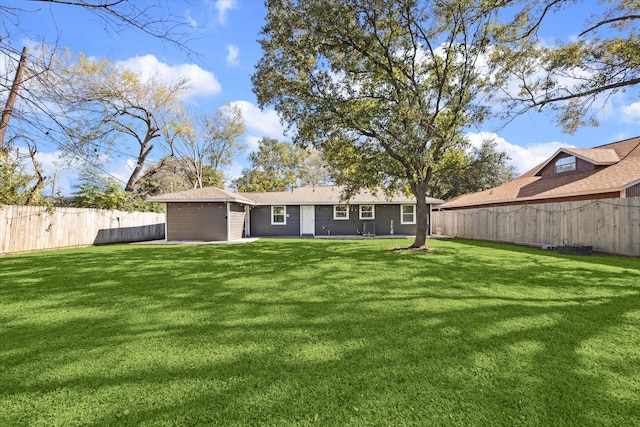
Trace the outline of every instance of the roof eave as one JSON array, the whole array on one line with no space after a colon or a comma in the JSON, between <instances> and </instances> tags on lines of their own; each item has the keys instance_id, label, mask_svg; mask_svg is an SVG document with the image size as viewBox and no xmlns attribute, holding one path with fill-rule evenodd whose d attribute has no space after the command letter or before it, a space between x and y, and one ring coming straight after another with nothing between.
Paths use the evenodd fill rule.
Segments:
<instances>
[{"instance_id":1,"label":"roof eave","mask_svg":"<svg viewBox=\"0 0 640 427\"><path fill-rule=\"evenodd\" d=\"M284 206L301 205L312 206L316 205L321 206L344 205L361 205L365 204L372 205L401 205L416 204L416 200L407 200L405 201L334 201L312 202L285 202L271 201L265 202L259 201L254 204L257 206L264 206L277 205ZM434 205L444 203L444 201L439 199L428 199L426 203Z\"/></svg>"},{"instance_id":2,"label":"roof eave","mask_svg":"<svg viewBox=\"0 0 640 427\"><path fill-rule=\"evenodd\" d=\"M611 187L601 189L578 192L556 194L550 195L534 196L512 199L508 199L488 200L479 202L455 205L443 206L444 209L453 208L468 208L481 207L485 205L503 204L505 203L522 202L539 200L563 198L598 194L614 192L623 192L625 187Z\"/></svg>"},{"instance_id":3,"label":"roof eave","mask_svg":"<svg viewBox=\"0 0 640 427\"><path fill-rule=\"evenodd\" d=\"M164 203L224 203L228 202L233 203L237 203L249 205L255 205L255 202L242 199L209 199L204 198L200 199L162 199L148 200L149 202Z\"/></svg>"}]
</instances>

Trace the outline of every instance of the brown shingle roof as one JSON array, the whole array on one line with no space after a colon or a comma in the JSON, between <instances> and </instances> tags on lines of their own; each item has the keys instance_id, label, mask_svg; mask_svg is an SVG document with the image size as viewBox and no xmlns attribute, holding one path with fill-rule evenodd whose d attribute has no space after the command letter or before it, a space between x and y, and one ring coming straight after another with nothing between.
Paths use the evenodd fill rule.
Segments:
<instances>
[{"instance_id":1,"label":"brown shingle roof","mask_svg":"<svg viewBox=\"0 0 640 427\"><path fill-rule=\"evenodd\" d=\"M591 171L569 173L551 177L541 177L535 175L559 153L557 153L548 160L512 181L491 189L476 193L460 196L445 202L440 208L453 208L479 206L490 204L510 203L520 201L553 199L613 192L621 192L626 188L639 182L640 178L640 136L630 139L588 149L563 149L562 151L589 159L592 163L612 161L614 153L619 160L613 164L604 166Z\"/></svg>"},{"instance_id":2,"label":"brown shingle roof","mask_svg":"<svg viewBox=\"0 0 640 427\"><path fill-rule=\"evenodd\" d=\"M596 149L598 148L589 149L571 148L565 150L566 152L582 158L596 165L609 165L617 163L620 159L616 151L612 149Z\"/></svg>"},{"instance_id":3,"label":"brown shingle roof","mask_svg":"<svg viewBox=\"0 0 640 427\"><path fill-rule=\"evenodd\" d=\"M234 193L212 187L208 187L151 197L148 201L157 202L238 202L247 204L268 205L278 204L283 205L318 205L325 204L329 205L347 203L342 197L342 187L336 186L306 186L282 192L260 192ZM362 190L347 202L354 204L413 204L416 200L411 196L398 194L389 199L383 192L374 193L368 190ZM433 204L443 203L441 199L427 198L427 202Z\"/></svg>"},{"instance_id":4,"label":"brown shingle roof","mask_svg":"<svg viewBox=\"0 0 640 427\"><path fill-rule=\"evenodd\" d=\"M166 194L150 197L148 200L152 202L235 202L253 205L256 203L246 196L241 194L231 192L214 187L205 187L196 189Z\"/></svg>"},{"instance_id":5,"label":"brown shingle roof","mask_svg":"<svg viewBox=\"0 0 640 427\"><path fill-rule=\"evenodd\" d=\"M343 187L337 186L306 186L283 192L266 192L244 193L259 205L270 205L274 204L293 205L298 205L311 204L316 205L325 204L329 205L347 203L342 197L342 193ZM348 203L355 204L400 204L407 203L411 204L415 203L415 198L401 194L396 194L392 198L388 198L382 191L375 193L368 190L362 190L348 201ZM439 199L427 198L427 202L433 204L438 204L444 202Z\"/></svg>"}]
</instances>

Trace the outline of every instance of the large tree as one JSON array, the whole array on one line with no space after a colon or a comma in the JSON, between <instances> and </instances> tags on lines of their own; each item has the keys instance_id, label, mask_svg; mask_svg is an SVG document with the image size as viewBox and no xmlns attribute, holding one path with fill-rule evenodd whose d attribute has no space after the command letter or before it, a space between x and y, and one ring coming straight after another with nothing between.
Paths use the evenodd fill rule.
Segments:
<instances>
[{"instance_id":1,"label":"large tree","mask_svg":"<svg viewBox=\"0 0 640 427\"><path fill-rule=\"evenodd\" d=\"M483 139L479 147L469 147L465 149L453 150L446 153L434 171L434 180L432 186L432 196L446 200L461 195L486 190L503 184L515 178L514 168L507 163L509 159L506 153L499 151L496 142L491 139Z\"/></svg>"},{"instance_id":2,"label":"large tree","mask_svg":"<svg viewBox=\"0 0 640 427\"><path fill-rule=\"evenodd\" d=\"M35 91L33 81L47 80L58 71L52 65L52 60L58 49L58 39L44 39L42 28L29 28L25 26L22 17L28 14L50 14L49 18L55 25L55 17L72 8L85 10L88 17L103 25L102 31L125 38L132 34L125 31L131 29L135 34L161 40L189 54L193 53L186 44L195 32L187 17L175 15L169 2L141 2L134 0L34 0L27 2L0 5L0 59L4 63L0 70L0 100L6 98L10 101L2 104L2 118L0 122L0 147L19 141L35 153L43 141L54 145L67 134L67 128L58 120L66 113ZM40 41L44 47L30 50L23 49L24 40ZM38 164L33 160L31 167L36 170L41 188L45 178L38 171Z\"/></svg>"},{"instance_id":3,"label":"large tree","mask_svg":"<svg viewBox=\"0 0 640 427\"><path fill-rule=\"evenodd\" d=\"M151 153L158 143L162 146L161 157L155 164L156 169L161 168L174 154L173 145L189 127L183 123L185 116L179 98L188 89L189 81L164 82L157 79L144 80L136 73L116 66L107 60L96 61L81 54L76 58L64 57L58 66L61 71L55 74L50 74L42 86L43 96L67 114L58 118L57 123L65 131L60 137L61 148L68 152L72 158L89 163L95 167L114 155L127 155L122 147L130 147L135 163L125 185L125 191L134 192L137 187Z\"/></svg>"},{"instance_id":4,"label":"large tree","mask_svg":"<svg viewBox=\"0 0 640 427\"><path fill-rule=\"evenodd\" d=\"M579 34L567 41L558 40L552 45L542 43L539 35L553 14L563 14L568 17L576 8L582 7L581 2L562 0L538 0L531 2L516 2L516 6L521 8L516 15L510 31L511 39L509 43L498 44L493 52L496 75L506 87L505 114L511 116L533 109L537 110L548 109L556 114L559 123L565 131L572 132L585 125L598 125L597 114L611 96L621 93L637 93L640 76L640 3L632 0L606 0L590 3L590 8L596 8L593 14L577 28Z\"/></svg>"},{"instance_id":5,"label":"large tree","mask_svg":"<svg viewBox=\"0 0 640 427\"><path fill-rule=\"evenodd\" d=\"M482 120L486 110L478 101L487 79L479 65L491 44L491 35L498 12L494 3L469 0L422 1L418 0L274 0L268 2L268 11L260 42L264 53L253 77L254 90L261 106L272 105L294 132L294 141L299 144L310 143L322 151L333 167L337 169L336 182L347 186L346 197L363 187L392 191L408 186L417 201L417 231L412 247L425 247L429 209L425 199L431 192L434 171L445 154L462 146L461 129Z\"/></svg>"},{"instance_id":6,"label":"large tree","mask_svg":"<svg viewBox=\"0 0 640 427\"><path fill-rule=\"evenodd\" d=\"M55 25L55 17L72 8L84 10L87 16L103 26L102 30L116 37L125 37L130 34L125 31L130 29L139 36L146 36L164 41L189 54L193 53L188 46L188 42L194 35L194 29L187 18L173 13L170 2L141 2L134 0L32 0L21 4L0 4L0 55L3 65L0 69L0 95L14 96L17 100L2 112L0 123L0 148L2 144L2 136L8 129L13 134L21 134L22 139L28 138L34 147L48 129L40 125L55 123L60 110L56 108L52 109L47 100L40 98L36 92L22 89L16 90L33 80L58 72L52 66L52 59L59 47L57 39L43 39L42 28L29 28L24 25L22 18L27 15L51 15L48 17ZM46 47L28 50L23 47L24 40L39 41ZM16 79L17 68L22 68L22 74ZM47 22L47 16L43 16L43 22Z\"/></svg>"}]
</instances>

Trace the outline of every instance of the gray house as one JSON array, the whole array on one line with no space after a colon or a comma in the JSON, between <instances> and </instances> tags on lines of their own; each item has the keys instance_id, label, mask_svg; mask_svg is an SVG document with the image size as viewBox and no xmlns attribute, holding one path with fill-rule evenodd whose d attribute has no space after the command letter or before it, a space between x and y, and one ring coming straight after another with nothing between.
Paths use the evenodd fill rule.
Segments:
<instances>
[{"instance_id":1,"label":"gray house","mask_svg":"<svg viewBox=\"0 0 640 427\"><path fill-rule=\"evenodd\" d=\"M399 194L389 199L383 192L377 194L364 190L347 201L341 199L342 188L334 186L307 186L284 192L234 193L211 187L151 197L149 201L166 203L167 207L167 240L236 240L242 237L360 235L413 235L416 230L416 199ZM431 205L444 203L440 199L428 198L427 203Z\"/></svg>"}]
</instances>

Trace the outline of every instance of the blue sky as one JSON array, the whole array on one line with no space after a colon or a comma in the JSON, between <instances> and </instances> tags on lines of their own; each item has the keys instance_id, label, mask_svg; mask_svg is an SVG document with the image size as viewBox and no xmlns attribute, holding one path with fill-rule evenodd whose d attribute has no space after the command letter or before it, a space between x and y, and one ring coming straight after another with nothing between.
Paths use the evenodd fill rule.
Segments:
<instances>
[{"instance_id":1,"label":"blue sky","mask_svg":"<svg viewBox=\"0 0 640 427\"><path fill-rule=\"evenodd\" d=\"M236 177L247 163L247 154L256 147L259 138L266 136L287 140L275 111L268 109L260 110L251 89L251 75L261 55L258 39L266 11L262 0L219 0L191 1L165 0L161 2L175 15L192 23L196 37L186 44L196 55L190 55L174 46L132 30L122 32L106 31L103 23L82 8L63 5L51 5L13 0L3 0L3 4L29 10L29 14L21 11L19 18L20 34L12 34L13 47L20 50L18 44L31 45L41 42L36 35L49 44L57 40L59 46L97 58L107 58L113 62L121 62L130 68L143 72L191 77L193 90L189 103L203 111L211 111L227 102L236 103L244 112L246 132L243 138L248 150L237 157L227 172L229 177ZM637 96L621 95L613 98L611 103L605 106L599 116L601 127L581 129L573 135L563 134L548 113L529 112L510 123L490 122L477 129L468 130L470 139L477 143L483 135L495 137L501 149L508 153L517 172L523 172L544 160L562 146L590 147L639 135L640 110ZM566 40L578 34L595 1L587 0L566 13L547 21L542 33L543 41L550 43L557 39ZM40 146L39 158L49 175L58 170L57 188L68 194L76 172L61 170L56 146ZM104 167L119 179L126 179L131 160L120 156Z\"/></svg>"}]
</instances>

